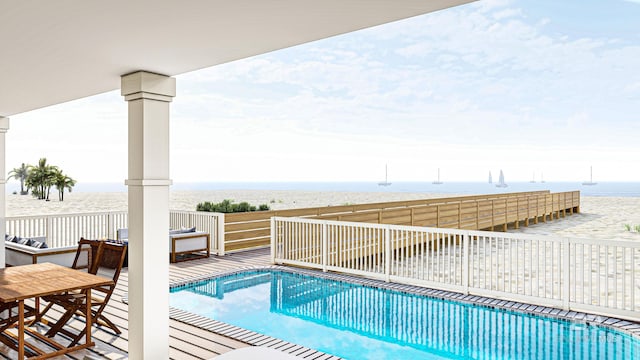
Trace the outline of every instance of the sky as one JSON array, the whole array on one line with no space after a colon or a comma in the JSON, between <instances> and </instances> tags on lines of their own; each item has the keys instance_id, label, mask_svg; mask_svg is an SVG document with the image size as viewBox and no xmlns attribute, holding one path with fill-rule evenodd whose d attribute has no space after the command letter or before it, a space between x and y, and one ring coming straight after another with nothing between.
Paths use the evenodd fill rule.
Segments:
<instances>
[{"instance_id":1,"label":"sky","mask_svg":"<svg viewBox=\"0 0 640 360\"><path fill-rule=\"evenodd\" d=\"M434 181L439 167L443 181L486 181L488 173L503 170L507 181L526 181L543 176L546 181L583 181L589 179L589 167L593 166L594 181L640 181L640 0L606 0L534 1L486 0L306 44L177 76L177 95L171 106L171 177L175 182L320 181L381 181L388 163L389 181ZM7 170L45 157L79 182L123 182L127 177L127 104L116 91L13 116L7 138Z\"/></svg>"}]
</instances>

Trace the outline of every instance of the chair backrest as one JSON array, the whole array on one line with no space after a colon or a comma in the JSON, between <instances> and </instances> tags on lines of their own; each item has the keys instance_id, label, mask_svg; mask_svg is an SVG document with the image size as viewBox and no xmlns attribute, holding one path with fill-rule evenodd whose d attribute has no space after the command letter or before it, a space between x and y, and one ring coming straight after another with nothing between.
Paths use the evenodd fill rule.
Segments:
<instances>
[{"instance_id":1,"label":"chair backrest","mask_svg":"<svg viewBox=\"0 0 640 360\"><path fill-rule=\"evenodd\" d=\"M113 275L112 279L116 284L122 269L127 250L127 245L123 243L114 243L102 241L101 242L100 256L96 264L96 273L102 269L106 269L113 270Z\"/></svg>"},{"instance_id":2,"label":"chair backrest","mask_svg":"<svg viewBox=\"0 0 640 360\"><path fill-rule=\"evenodd\" d=\"M125 259L127 248L127 244L120 244L101 241L100 255L96 263L96 272L93 273L101 276L106 273L110 273L114 284L105 286L93 288L92 290L103 293L104 298L102 302L101 308L103 308L109 300L112 293L115 288Z\"/></svg>"},{"instance_id":3,"label":"chair backrest","mask_svg":"<svg viewBox=\"0 0 640 360\"><path fill-rule=\"evenodd\" d=\"M87 269L88 272L92 274L96 274L97 270L97 260L101 257L103 245L103 241L94 240L90 240L81 238L78 243L78 247L76 253L72 266L73 269Z\"/></svg>"}]
</instances>

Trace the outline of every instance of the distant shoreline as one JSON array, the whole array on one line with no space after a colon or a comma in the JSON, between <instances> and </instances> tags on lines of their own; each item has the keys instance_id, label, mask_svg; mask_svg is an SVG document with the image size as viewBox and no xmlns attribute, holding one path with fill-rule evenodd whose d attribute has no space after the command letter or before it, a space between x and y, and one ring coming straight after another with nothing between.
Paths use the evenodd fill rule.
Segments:
<instances>
[{"instance_id":1,"label":"distant shoreline","mask_svg":"<svg viewBox=\"0 0 640 360\"><path fill-rule=\"evenodd\" d=\"M603 196L640 197L640 182L600 182L594 186L584 186L579 182L547 182L543 183L517 182L508 182L508 188L496 188L494 184L486 182L445 182L441 184L434 184L430 181L426 182L410 182L394 181L391 186L378 186L377 181L369 182L193 182L175 183L170 187L170 191L252 191L256 190L267 191L318 191L341 192L404 193L447 194L445 195L462 194L466 195L547 190L553 192L580 191L582 196ZM123 183L81 183L74 187L73 192L79 193L90 192L126 192L127 188ZM11 194L14 190L19 192L19 184L12 182L7 185L7 194ZM57 191L52 188L52 195L57 196Z\"/></svg>"}]
</instances>

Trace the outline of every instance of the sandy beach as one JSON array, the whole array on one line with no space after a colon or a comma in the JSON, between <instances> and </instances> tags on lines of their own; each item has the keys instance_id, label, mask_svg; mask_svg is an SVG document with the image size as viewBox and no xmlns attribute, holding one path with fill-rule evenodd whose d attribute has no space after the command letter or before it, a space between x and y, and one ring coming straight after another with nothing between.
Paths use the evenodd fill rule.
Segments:
<instances>
[{"instance_id":1,"label":"sandy beach","mask_svg":"<svg viewBox=\"0 0 640 360\"><path fill-rule=\"evenodd\" d=\"M444 197L453 196L448 194L360 192L284 191L280 190L213 190L209 191L175 191L170 193L170 208L177 210L195 210L197 203L205 201L219 202L225 199L231 199L237 202L246 201L253 205L267 204L273 209L284 209L351 204ZM581 199L581 213L545 223L508 230L515 232L588 238L628 240L640 241L640 233L625 230L623 224L640 225L640 197L583 197ZM7 217L52 214L116 211L127 211L127 192L76 192L67 194L63 202L58 201L56 193L51 195L51 201L46 202L29 196L7 194Z\"/></svg>"}]
</instances>

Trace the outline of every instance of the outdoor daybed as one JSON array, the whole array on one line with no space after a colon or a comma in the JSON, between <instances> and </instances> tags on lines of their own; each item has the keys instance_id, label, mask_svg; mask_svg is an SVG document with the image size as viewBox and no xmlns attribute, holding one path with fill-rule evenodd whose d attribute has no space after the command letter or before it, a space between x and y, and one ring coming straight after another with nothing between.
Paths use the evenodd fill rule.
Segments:
<instances>
[{"instance_id":1,"label":"outdoor daybed","mask_svg":"<svg viewBox=\"0 0 640 360\"><path fill-rule=\"evenodd\" d=\"M210 235L206 232L196 231L195 227L190 228L186 228L169 231L169 242L170 262L172 263L200 258L208 258L210 255ZM117 229L117 240L128 242L128 229Z\"/></svg>"},{"instance_id":2,"label":"outdoor daybed","mask_svg":"<svg viewBox=\"0 0 640 360\"><path fill-rule=\"evenodd\" d=\"M48 262L67 267L71 267L73 263L77 248L77 245L73 245L64 247L51 248L47 247L45 237L24 238L8 236L5 239L5 261L8 266L15 266L33 264Z\"/></svg>"}]
</instances>

